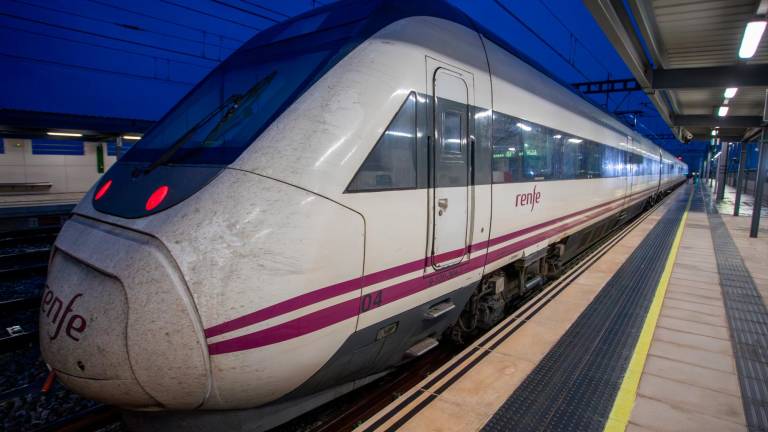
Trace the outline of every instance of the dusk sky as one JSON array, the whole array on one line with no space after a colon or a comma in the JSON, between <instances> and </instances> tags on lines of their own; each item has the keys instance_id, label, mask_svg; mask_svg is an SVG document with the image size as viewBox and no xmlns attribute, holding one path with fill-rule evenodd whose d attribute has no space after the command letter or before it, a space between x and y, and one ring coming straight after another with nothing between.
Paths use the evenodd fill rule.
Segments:
<instances>
[{"instance_id":1,"label":"dusk sky","mask_svg":"<svg viewBox=\"0 0 768 432\"><path fill-rule=\"evenodd\" d=\"M0 3L0 67L4 76L0 83L0 108L150 120L157 120L218 63L258 31L287 18L328 2L306 0L282 1L258 0L137 0L128 3L117 0L8 0ZM630 73L581 2L576 0L452 0L454 4L566 83L631 77ZM671 132L642 92L598 95L593 99L608 111L643 111L637 122L637 130L677 154L682 147L677 141L658 138ZM623 115L622 120L629 124L633 119Z\"/></svg>"}]
</instances>

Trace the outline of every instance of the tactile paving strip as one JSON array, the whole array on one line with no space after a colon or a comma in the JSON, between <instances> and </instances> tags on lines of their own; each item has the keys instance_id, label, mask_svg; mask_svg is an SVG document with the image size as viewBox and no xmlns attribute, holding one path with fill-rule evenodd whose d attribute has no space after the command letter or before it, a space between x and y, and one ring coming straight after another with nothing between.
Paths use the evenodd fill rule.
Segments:
<instances>
[{"instance_id":1,"label":"tactile paving strip","mask_svg":"<svg viewBox=\"0 0 768 432\"><path fill-rule=\"evenodd\" d=\"M687 188L675 196L675 200L665 214L574 323L531 373L486 424L483 431L594 431L603 429L624 376L663 270L690 193Z\"/></svg>"},{"instance_id":2,"label":"tactile paving strip","mask_svg":"<svg viewBox=\"0 0 768 432\"><path fill-rule=\"evenodd\" d=\"M768 431L768 310L750 274L743 261L740 253L717 209L708 202L707 210L721 286L742 395L743 405L749 431ZM694 201L704 202L703 193L694 196Z\"/></svg>"}]
</instances>

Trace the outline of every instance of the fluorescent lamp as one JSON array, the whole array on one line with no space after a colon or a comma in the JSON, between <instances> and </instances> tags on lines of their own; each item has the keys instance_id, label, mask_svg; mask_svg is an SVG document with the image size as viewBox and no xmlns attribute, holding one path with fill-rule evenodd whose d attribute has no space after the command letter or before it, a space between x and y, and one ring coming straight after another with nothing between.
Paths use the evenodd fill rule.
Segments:
<instances>
[{"instance_id":1,"label":"fluorescent lamp","mask_svg":"<svg viewBox=\"0 0 768 432\"><path fill-rule=\"evenodd\" d=\"M56 132L47 132L47 135L56 136L78 137L82 137L84 135L80 133Z\"/></svg>"},{"instance_id":2,"label":"fluorescent lamp","mask_svg":"<svg viewBox=\"0 0 768 432\"><path fill-rule=\"evenodd\" d=\"M726 99L728 98L724 99L723 104L724 105L728 105L730 100L731 99Z\"/></svg>"},{"instance_id":3,"label":"fluorescent lamp","mask_svg":"<svg viewBox=\"0 0 768 432\"><path fill-rule=\"evenodd\" d=\"M753 57L759 45L763 33L766 27L766 21L762 20L763 21L753 21L748 23L746 27L739 51L739 57L744 59Z\"/></svg>"},{"instance_id":4,"label":"fluorescent lamp","mask_svg":"<svg viewBox=\"0 0 768 432\"><path fill-rule=\"evenodd\" d=\"M524 130L525 131L531 131L532 129L531 127L522 123L517 123L517 127L518 127Z\"/></svg>"},{"instance_id":5,"label":"fluorescent lamp","mask_svg":"<svg viewBox=\"0 0 768 432\"><path fill-rule=\"evenodd\" d=\"M716 130L712 130L711 132L711 136L716 136L718 133L718 131Z\"/></svg>"},{"instance_id":6,"label":"fluorescent lamp","mask_svg":"<svg viewBox=\"0 0 768 432\"><path fill-rule=\"evenodd\" d=\"M574 143L580 143L584 140L575 138L571 138L567 140L569 141L567 142Z\"/></svg>"},{"instance_id":7,"label":"fluorescent lamp","mask_svg":"<svg viewBox=\"0 0 768 432\"><path fill-rule=\"evenodd\" d=\"M724 117L727 115L729 108L728 106L720 106L718 110L718 116L723 117Z\"/></svg>"},{"instance_id":8,"label":"fluorescent lamp","mask_svg":"<svg viewBox=\"0 0 768 432\"><path fill-rule=\"evenodd\" d=\"M738 88L726 88L726 89L724 93L724 98L729 99L733 98L736 94L738 90Z\"/></svg>"},{"instance_id":9,"label":"fluorescent lamp","mask_svg":"<svg viewBox=\"0 0 768 432\"><path fill-rule=\"evenodd\" d=\"M562 135L558 134L556 135L554 135L553 138L557 139L562 138Z\"/></svg>"},{"instance_id":10,"label":"fluorescent lamp","mask_svg":"<svg viewBox=\"0 0 768 432\"><path fill-rule=\"evenodd\" d=\"M121 138L128 140L139 140L143 138L141 136L129 135L125 135ZM408 135L409 137L412 135ZM388 131L387 133L389 133Z\"/></svg>"}]
</instances>

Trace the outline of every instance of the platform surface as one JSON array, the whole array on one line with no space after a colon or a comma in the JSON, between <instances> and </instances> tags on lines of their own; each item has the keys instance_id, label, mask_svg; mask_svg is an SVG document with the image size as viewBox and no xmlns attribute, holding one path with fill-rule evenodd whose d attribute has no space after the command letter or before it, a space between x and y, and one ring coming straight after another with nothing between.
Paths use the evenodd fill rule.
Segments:
<instances>
[{"instance_id":1,"label":"platform surface","mask_svg":"<svg viewBox=\"0 0 768 432\"><path fill-rule=\"evenodd\" d=\"M70 205L77 204L85 194L81 192L75 193L41 193L19 194L0 194L0 208L16 208L42 206L61 205Z\"/></svg>"},{"instance_id":2,"label":"platform surface","mask_svg":"<svg viewBox=\"0 0 768 432\"><path fill-rule=\"evenodd\" d=\"M768 372L768 318L764 301L768 287L768 225L757 239L748 239L749 216L714 215L714 205L708 207L705 190L684 184L653 212L580 264L447 364L361 426L358 430L455 431L478 430L688 430L703 431L758 430L768 425L764 370ZM623 282L614 278L645 273L651 279L631 290L620 288ZM612 302L633 308L599 320L598 309ZM752 282L754 293L744 286L733 288L734 283ZM732 240L732 250L723 245L725 232ZM665 248L656 259L648 254L655 248ZM728 253L715 255L716 245Z\"/></svg>"}]
</instances>

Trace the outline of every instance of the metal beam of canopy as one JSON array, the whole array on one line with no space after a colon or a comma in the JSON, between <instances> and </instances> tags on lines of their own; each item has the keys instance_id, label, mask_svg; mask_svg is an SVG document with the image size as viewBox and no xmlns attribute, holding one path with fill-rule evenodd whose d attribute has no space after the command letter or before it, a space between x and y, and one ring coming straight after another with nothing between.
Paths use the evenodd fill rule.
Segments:
<instances>
[{"instance_id":1,"label":"metal beam of canopy","mask_svg":"<svg viewBox=\"0 0 768 432\"><path fill-rule=\"evenodd\" d=\"M722 117L711 115L676 115L672 117L673 124L677 126L698 127L702 127L741 128L745 128L758 127L762 126L763 121L761 116L732 116Z\"/></svg>"},{"instance_id":2,"label":"metal beam of canopy","mask_svg":"<svg viewBox=\"0 0 768 432\"><path fill-rule=\"evenodd\" d=\"M652 75L652 89L684 89L707 88L748 87L768 87L768 64L739 64L735 65L693 68L667 69L654 69Z\"/></svg>"},{"instance_id":3,"label":"metal beam of canopy","mask_svg":"<svg viewBox=\"0 0 768 432\"><path fill-rule=\"evenodd\" d=\"M583 0L583 2L627 66L642 88L650 90L651 86L650 78L646 71L650 71L651 67L644 53L642 44L634 31L627 31L633 29L631 17L621 2L608 0ZM672 115L676 110L670 108L660 93L652 91L648 96L662 118L670 127L674 126L672 122Z\"/></svg>"}]
</instances>

